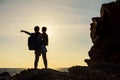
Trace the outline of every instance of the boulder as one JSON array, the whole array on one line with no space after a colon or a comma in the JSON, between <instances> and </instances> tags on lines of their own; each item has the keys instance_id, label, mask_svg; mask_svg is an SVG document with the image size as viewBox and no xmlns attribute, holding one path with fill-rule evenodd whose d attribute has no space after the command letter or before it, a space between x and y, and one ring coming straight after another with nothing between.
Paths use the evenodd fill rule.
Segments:
<instances>
[{"instance_id":1,"label":"boulder","mask_svg":"<svg viewBox=\"0 0 120 80\"><path fill-rule=\"evenodd\" d=\"M15 76L12 77L13 80L69 80L70 78L70 77L69 73L65 72L61 72L56 70L50 69L45 70L47 69L40 69L36 70L32 69L27 69L29 70L24 70L20 72L20 73L15 75Z\"/></svg>"}]
</instances>

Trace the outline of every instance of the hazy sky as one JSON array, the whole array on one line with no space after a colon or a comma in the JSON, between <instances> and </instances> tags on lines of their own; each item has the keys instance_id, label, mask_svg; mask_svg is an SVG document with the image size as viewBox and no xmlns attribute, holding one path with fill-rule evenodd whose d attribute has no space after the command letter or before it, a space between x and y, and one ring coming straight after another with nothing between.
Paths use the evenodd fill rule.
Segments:
<instances>
[{"instance_id":1,"label":"hazy sky","mask_svg":"<svg viewBox=\"0 0 120 80\"><path fill-rule=\"evenodd\" d=\"M41 27L45 25L48 29L47 34L48 32L49 38L49 45L47 48L48 50L47 55L49 66L50 68L54 68L69 67L77 65L86 65L86 63L84 63L84 59L89 58L88 56L88 52L90 49L92 45L92 43L89 34L90 36L90 25L88 25L92 22L91 19L93 17L100 16L100 10L101 4L110 2L116 0L0 0L0 67L8 67L13 68L17 67L22 68L31 68L33 67L34 57L34 52L28 50L27 41L27 40L29 36L23 33L20 33L20 30L23 29L28 31L33 32L33 27L37 25ZM41 57L40 59L39 64L40 69L44 67L42 61Z\"/></svg>"}]
</instances>

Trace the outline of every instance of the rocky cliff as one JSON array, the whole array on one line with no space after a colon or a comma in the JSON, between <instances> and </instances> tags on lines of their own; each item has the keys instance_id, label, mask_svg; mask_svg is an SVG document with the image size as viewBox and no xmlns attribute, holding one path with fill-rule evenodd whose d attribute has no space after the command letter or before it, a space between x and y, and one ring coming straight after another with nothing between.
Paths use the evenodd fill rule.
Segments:
<instances>
[{"instance_id":1,"label":"rocky cliff","mask_svg":"<svg viewBox=\"0 0 120 80\"><path fill-rule=\"evenodd\" d=\"M101 16L99 17L93 17L92 20L90 31L91 31L90 36L92 40L93 44L93 45L90 50L88 54L89 54L90 59L86 59L85 61L88 65L90 72L92 72L96 75L97 74L99 74L99 77L96 79L102 80L119 80L120 78L120 47L120 0L115 1L117 2L106 3L108 4L103 4L101 8ZM110 76L113 76L115 77L110 79ZM117 75L117 78L119 74L119 79L115 78ZM100 76L104 77L101 79L100 79L101 77Z\"/></svg>"}]
</instances>

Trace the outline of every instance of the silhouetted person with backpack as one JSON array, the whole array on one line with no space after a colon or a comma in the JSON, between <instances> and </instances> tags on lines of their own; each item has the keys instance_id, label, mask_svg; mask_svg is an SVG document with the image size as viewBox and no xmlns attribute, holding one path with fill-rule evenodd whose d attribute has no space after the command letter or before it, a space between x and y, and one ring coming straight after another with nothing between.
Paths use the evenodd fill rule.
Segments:
<instances>
[{"instance_id":1,"label":"silhouetted person with backpack","mask_svg":"<svg viewBox=\"0 0 120 80\"><path fill-rule=\"evenodd\" d=\"M34 29L35 33L31 33L27 31L23 30L20 31L23 32L31 36L28 38L28 45L30 50L34 50L35 55L34 68L36 71L38 64L39 60L39 56L41 56L41 53L43 58L45 69L47 69L47 62L46 55L44 51L45 50L41 50L45 48L42 48L42 46L44 43L43 44L44 40L43 42L44 38L43 40L42 35L39 31L40 30L39 26L35 26ZM47 50L47 49L46 48L46 50Z\"/></svg>"}]
</instances>

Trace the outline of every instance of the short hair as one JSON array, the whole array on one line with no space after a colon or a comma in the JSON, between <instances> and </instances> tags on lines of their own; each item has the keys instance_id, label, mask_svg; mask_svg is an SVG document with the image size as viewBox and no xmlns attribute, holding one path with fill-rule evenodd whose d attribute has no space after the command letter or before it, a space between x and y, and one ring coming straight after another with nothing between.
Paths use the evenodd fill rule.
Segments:
<instances>
[{"instance_id":1,"label":"short hair","mask_svg":"<svg viewBox=\"0 0 120 80\"><path fill-rule=\"evenodd\" d=\"M35 26L34 29L35 31L39 31L40 27L39 29L39 26Z\"/></svg>"},{"instance_id":2,"label":"short hair","mask_svg":"<svg viewBox=\"0 0 120 80\"><path fill-rule=\"evenodd\" d=\"M42 28L43 31L47 31L47 29L45 26L43 27Z\"/></svg>"}]
</instances>

